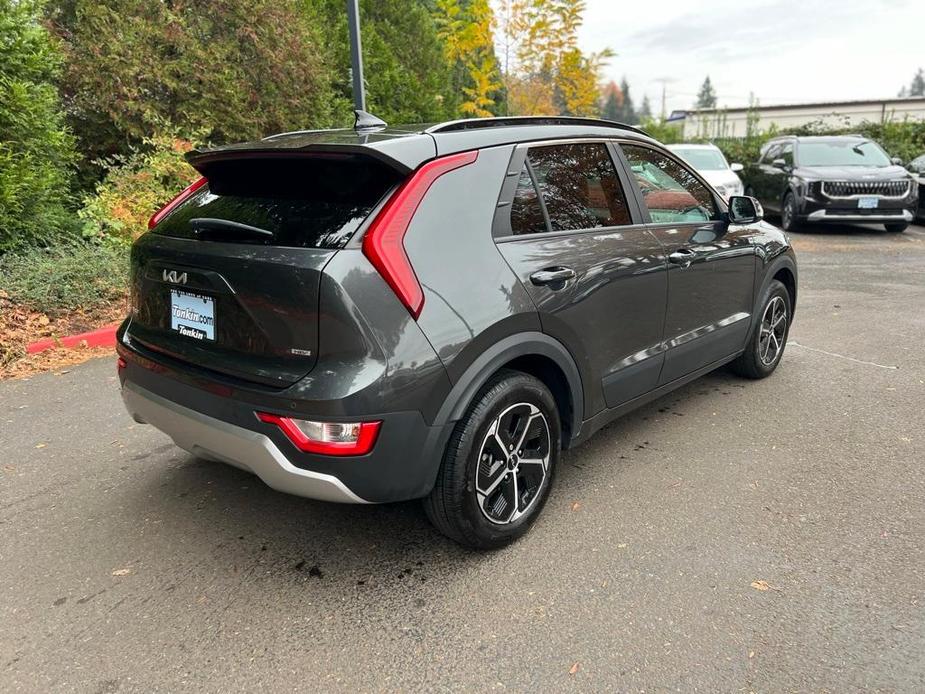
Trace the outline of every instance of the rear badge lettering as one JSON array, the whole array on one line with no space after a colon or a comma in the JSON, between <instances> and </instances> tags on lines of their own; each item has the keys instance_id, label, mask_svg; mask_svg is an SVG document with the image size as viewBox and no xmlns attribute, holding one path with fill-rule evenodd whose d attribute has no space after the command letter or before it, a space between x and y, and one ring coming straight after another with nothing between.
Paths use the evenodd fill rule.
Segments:
<instances>
[{"instance_id":1,"label":"rear badge lettering","mask_svg":"<svg viewBox=\"0 0 925 694\"><path fill-rule=\"evenodd\" d=\"M295 348L291 348L290 351L292 354L300 356L311 356L312 354L311 350L307 350Z\"/></svg>"}]
</instances>

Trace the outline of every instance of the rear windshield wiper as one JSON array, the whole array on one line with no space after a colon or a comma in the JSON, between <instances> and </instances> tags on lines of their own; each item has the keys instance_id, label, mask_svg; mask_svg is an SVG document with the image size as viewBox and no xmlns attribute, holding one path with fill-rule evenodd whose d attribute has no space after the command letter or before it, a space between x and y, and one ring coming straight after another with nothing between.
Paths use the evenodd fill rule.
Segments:
<instances>
[{"instance_id":1,"label":"rear windshield wiper","mask_svg":"<svg viewBox=\"0 0 925 694\"><path fill-rule=\"evenodd\" d=\"M276 235L272 231L229 220L214 218L194 218L189 220L189 224L197 234L213 232L223 233L232 232L236 235L242 235L246 234L263 238L272 238Z\"/></svg>"}]
</instances>

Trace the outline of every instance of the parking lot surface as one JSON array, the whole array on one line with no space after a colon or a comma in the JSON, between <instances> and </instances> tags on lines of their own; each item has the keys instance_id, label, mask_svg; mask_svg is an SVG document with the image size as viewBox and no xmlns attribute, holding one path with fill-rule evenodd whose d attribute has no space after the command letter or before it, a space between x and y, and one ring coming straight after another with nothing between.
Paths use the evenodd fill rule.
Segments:
<instances>
[{"instance_id":1,"label":"parking lot surface","mask_svg":"<svg viewBox=\"0 0 925 694\"><path fill-rule=\"evenodd\" d=\"M121 408L113 359L95 360L66 371L0 383L0 692L507 690L516 691L778 691L925 691L925 227L894 235L861 227L794 234L801 274L796 320L782 365L770 379L747 383L722 369L619 420L564 457L549 505L531 533L508 549L484 555L464 551L429 528L418 503L368 507L336 506L280 495L238 469L194 460L154 429L133 423Z\"/></svg>"}]
</instances>

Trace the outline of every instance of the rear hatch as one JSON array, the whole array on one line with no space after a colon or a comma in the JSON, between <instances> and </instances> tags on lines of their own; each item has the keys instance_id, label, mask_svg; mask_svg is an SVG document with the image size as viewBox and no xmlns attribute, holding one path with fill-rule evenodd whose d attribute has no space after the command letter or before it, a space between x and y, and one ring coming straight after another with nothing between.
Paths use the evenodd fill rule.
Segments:
<instances>
[{"instance_id":1,"label":"rear hatch","mask_svg":"<svg viewBox=\"0 0 925 694\"><path fill-rule=\"evenodd\" d=\"M232 152L190 159L205 176L208 182L186 198L135 244L132 254L132 317L128 335L134 347L244 380L282 388L309 374L317 359L319 289L324 266L347 242L373 210L404 176L402 169L378 158L360 153Z\"/></svg>"}]
</instances>

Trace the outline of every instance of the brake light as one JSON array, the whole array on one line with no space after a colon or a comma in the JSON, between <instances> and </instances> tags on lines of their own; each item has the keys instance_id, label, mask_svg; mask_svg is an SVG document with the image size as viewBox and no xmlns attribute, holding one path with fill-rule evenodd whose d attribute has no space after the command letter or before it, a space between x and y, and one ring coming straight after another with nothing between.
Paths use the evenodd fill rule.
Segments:
<instances>
[{"instance_id":1,"label":"brake light","mask_svg":"<svg viewBox=\"0 0 925 694\"><path fill-rule=\"evenodd\" d=\"M415 319L419 317L424 301L423 291L404 248L403 240L415 212L432 184L444 174L475 162L478 156L477 150L442 157L428 162L415 171L413 175L399 187L377 216L366 233L362 243L363 252Z\"/></svg>"},{"instance_id":2,"label":"brake light","mask_svg":"<svg viewBox=\"0 0 925 694\"><path fill-rule=\"evenodd\" d=\"M207 183L206 177L201 177L188 186L151 217L148 223L148 229L152 229L178 206L192 195Z\"/></svg>"},{"instance_id":3,"label":"brake light","mask_svg":"<svg viewBox=\"0 0 925 694\"><path fill-rule=\"evenodd\" d=\"M322 422L290 418L263 412L256 412L257 417L262 421L278 426L292 443L301 451L333 456L357 456L366 454L373 448L381 425L381 421L357 422Z\"/></svg>"}]
</instances>

